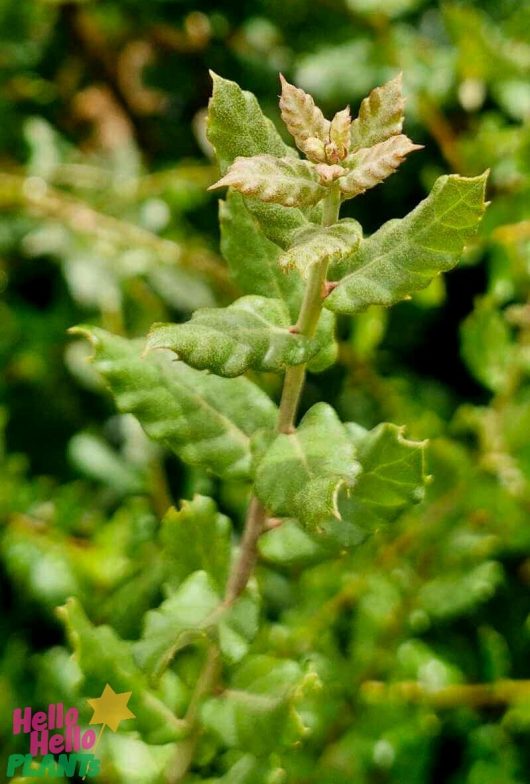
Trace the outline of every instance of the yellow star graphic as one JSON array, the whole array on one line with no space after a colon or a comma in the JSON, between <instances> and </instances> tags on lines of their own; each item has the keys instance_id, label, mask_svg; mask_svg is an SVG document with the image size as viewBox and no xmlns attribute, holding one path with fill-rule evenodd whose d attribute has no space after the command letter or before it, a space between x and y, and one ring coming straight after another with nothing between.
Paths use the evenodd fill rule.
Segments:
<instances>
[{"instance_id":1,"label":"yellow star graphic","mask_svg":"<svg viewBox=\"0 0 530 784\"><path fill-rule=\"evenodd\" d=\"M131 718L135 718L135 714L127 707L127 703L132 693L132 691L116 694L110 685L106 684L101 696L98 698L87 699L94 712L89 724L101 724L108 727L114 732L116 732L121 721Z\"/></svg>"}]
</instances>

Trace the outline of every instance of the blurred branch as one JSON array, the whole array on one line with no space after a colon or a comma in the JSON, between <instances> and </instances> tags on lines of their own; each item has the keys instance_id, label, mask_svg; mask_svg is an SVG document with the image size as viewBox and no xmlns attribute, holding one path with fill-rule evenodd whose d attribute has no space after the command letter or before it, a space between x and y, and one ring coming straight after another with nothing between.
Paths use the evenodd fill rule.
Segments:
<instances>
[{"instance_id":1,"label":"blurred branch","mask_svg":"<svg viewBox=\"0 0 530 784\"><path fill-rule=\"evenodd\" d=\"M418 105L420 118L429 132L436 142L445 160L455 172L462 171L464 167L458 147L458 142L456 134L451 125L447 119L436 105L426 96L426 95L418 96Z\"/></svg>"},{"instance_id":2,"label":"blurred branch","mask_svg":"<svg viewBox=\"0 0 530 784\"><path fill-rule=\"evenodd\" d=\"M495 229L492 233L493 240L509 243L522 241L530 239L530 220L526 220L516 223L503 225Z\"/></svg>"},{"instance_id":3,"label":"blurred branch","mask_svg":"<svg viewBox=\"0 0 530 784\"><path fill-rule=\"evenodd\" d=\"M90 72L96 79L102 80L111 91L118 105L132 126L140 147L145 150L150 150L150 137L146 133L143 125L136 115L128 96L120 81L116 65L117 61L116 52L109 48L105 39L92 18L78 2L67 2L61 8L61 14L69 33L75 50L79 52L88 63Z\"/></svg>"},{"instance_id":4,"label":"blurred branch","mask_svg":"<svg viewBox=\"0 0 530 784\"><path fill-rule=\"evenodd\" d=\"M166 263L172 263L193 271L203 273L215 281L221 289L227 291L231 290L226 269L217 261L217 257L205 248L186 249L175 242L164 239L143 228L97 211L80 201L47 185L43 179L38 177L28 177L0 172L0 208L9 209L24 209L60 221L74 232L104 239L121 248L140 247L151 251Z\"/></svg>"},{"instance_id":5,"label":"blurred branch","mask_svg":"<svg viewBox=\"0 0 530 784\"><path fill-rule=\"evenodd\" d=\"M449 709L461 707L482 708L508 705L530 699L530 680L510 680L506 679L484 684L454 684L435 689L415 681L405 681L388 684L378 681L367 681L361 685L361 697L370 704L378 704L390 701L400 701L418 704L425 704L436 709Z\"/></svg>"}]
</instances>

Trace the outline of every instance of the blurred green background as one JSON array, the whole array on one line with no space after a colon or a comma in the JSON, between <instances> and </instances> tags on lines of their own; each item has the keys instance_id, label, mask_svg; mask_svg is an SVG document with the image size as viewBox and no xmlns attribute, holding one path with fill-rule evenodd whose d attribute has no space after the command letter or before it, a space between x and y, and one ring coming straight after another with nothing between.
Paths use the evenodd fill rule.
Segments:
<instances>
[{"instance_id":1,"label":"blurred green background","mask_svg":"<svg viewBox=\"0 0 530 784\"><path fill-rule=\"evenodd\" d=\"M302 746L288 746L275 764L292 784L525 784L530 778L530 685L472 695L463 685L530 678L530 3L518 0L437 3L430 0L273 0L194 2L181 0L0 0L0 603L0 734L4 755L22 748L10 732L13 707L63 701L73 705L96 693L106 674L72 653L56 608L76 595L93 624L109 624L122 639L138 638L143 613L160 602L161 586L173 566L156 533L167 505L202 492L239 526L248 489L190 470L149 442L133 418L119 415L87 362L88 348L65 330L84 321L130 336L144 335L154 321L185 320L196 307L227 303L238 294L218 250L217 199L205 189L217 177L204 131L211 69L256 93L266 114L277 122L278 71L311 93L329 116L349 102L354 113L364 95L402 69L407 97L407 134L425 147L393 179L347 206L368 233L414 207L441 173L478 174L490 167L490 206L477 237L456 270L388 313L375 307L356 318L340 320L340 364L309 379L302 406L324 399L334 404L342 417L371 428L383 419L406 425L410 437L431 439L429 468L434 477L425 502L396 526L336 563L309 567L272 544L264 545L258 575L265 598L265 625L256 644L260 650L312 663L324 686L301 710L310 731ZM128 733L109 739L101 783L161 783L170 750L142 734ZM229 782L229 756L211 741L190 781ZM186 677L174 676L161 697L173 711L186 702ZM105 662L111 683L125 649L115 645ZM277 395L278 379L263 382ZM79 643L71 620L70 644ZM445 688L446 704L432 695ZM418 691L399 691L403 681Z\"/></svg>"}]
</instances>

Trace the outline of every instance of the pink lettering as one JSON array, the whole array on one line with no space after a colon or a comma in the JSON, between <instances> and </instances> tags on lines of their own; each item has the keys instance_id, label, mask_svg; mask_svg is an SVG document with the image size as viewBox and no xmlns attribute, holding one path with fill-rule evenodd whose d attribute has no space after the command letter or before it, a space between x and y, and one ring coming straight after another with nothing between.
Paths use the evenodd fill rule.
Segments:
<instances>
[{"instance_id":1,"label":"pink lettering","mask_svg":"<svg viewBox=\"0 0 530 784\"><path fill-rule=\"evenodd\" d=\"M41 732L35 731L31 732L30 739L30 754L34 757L40 755L46 755L48 752L48 731L46 730Z\"/></svg>"},{"instance_id":2,"label":"pink lettering","mask_svg":"<svg viewBox=\"0 0 530 784\"><path fill-rule=\"evenodd\" d=\"M47 713L40 711L34 714L32 720L31 725L33 730L38 731L44 731L47 727Z\"/></svg>"},{"instance_id":3,"label":"pink lettering","mask_svg":"<svg viewBox=\"0 0 530 784\"><path fill-rule=\"evenodd\" d=\"M31 708L27 706L24 710L24 714L22 714L22 709L18 708L13 711L13 734L19 734L20 732L27 733L31 732Z\"/></svg>"},{"instance_id":4,"label":"pink lettering","mask_svg":"<svg viewBox=\"0 0 530 784\"><path fill-rule=\"evenodd\" d=\"M61 734L55 734L51 736L49 743L49 752L52 754L59 754L63 752L65 743L64 738Z\"/></svg>"},{"instance_id":5,"label":"pink lettering","mask_svg":"<svg viewBox=\"0 0 530 784\"><path fill-rule=\"evenodd\" d=\"M95 744L96 738L96 734L94 730L87 730L82 736L81 741L83 749L87 750L91 748Z\"/></svg>"}]
</instances>

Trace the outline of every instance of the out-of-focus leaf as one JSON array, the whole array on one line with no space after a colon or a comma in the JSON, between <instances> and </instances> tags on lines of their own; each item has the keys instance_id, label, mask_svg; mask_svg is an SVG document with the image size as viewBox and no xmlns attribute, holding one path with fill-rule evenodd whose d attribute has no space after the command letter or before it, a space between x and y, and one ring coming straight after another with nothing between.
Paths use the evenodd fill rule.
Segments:
<instances>
[{"instance_id":1,"label":"out-of-focus leaf","mask_svg":"<svg viewBox=\"0 0 530 784\"><path fill-rule=\"evenodd\" d=\"M464 360L475 378L493 392L498 392L503 389L507 382L511 365L513 364L514 356L513 346L508 325L502 315L488 300L484 299L476 303L475 309L461 325L461 352Z\"/></svg>"},{"instance_id":2,"label":"out-of-focus leaf","mask_svg":"<svg viewBox=\"0 0 530 784\"><path fill-rule=\"evenodd\" d=\"M90 433L78 433L71 440L69 446L69 457L76 467L85 474L90 477L106 484L119 494L141 493L146 491L146 479L141 472L133 467L119 454L115 451L99 437Z\"/></svg>"},{"instance_id":3,"label":"out-of-focus leaf","mask_svg":"<svg viewBox=\"0 0 530 784\"><path fill-rule=\"evenodd\" d=\"M297 689L301 689L304 676L298 664L291 660L262 655L254 655L243 662L232 677L229 689L225 695L207 700L203 707L202 714L205 726L219 737L226 746L242 749L260 757L277 748L288 739L286 734L296 729L293 723L294 700Z\"/></svg>"},{"instance_id":4,"label":"out-of-focus leaf","mask_svg":"<svg viewBox=\"0 0 530 784\"><path fill-rule=\"evenodd\" d=\"M170 508L162 521L159 536L165 558L171 561L171 568L168 575L169 583L177 585L185 578L194 572L205 570L215 583L218 591L223 592L230 562L231 527L229 519L217 511L214 500L197 494L192 501L183 500L179 509Z\"/></svg>"},{"instance_id":5,"label":"out-of-focus leaf","mask_svg":"<svg viewBox=\"0 0 530 784\"><path fill-rule=\"evenodd\" d=\"M146 615L142 639L134 645L134 656L139 665L153 677L158 678L179 650L201 639L206 639L209 630L216 622L220 599L215 585L205 570L192 573L173 594L161 604L158 609L149 611Z\"/></svg>"},{"instance_id":6,"label":"out-of-focus leaf","mask_svg":"<svg viewBox=\"0 0 530 784\"><path fill-rule=\"evenodd\" d=\"M421 587L418 598L419 605L433 618L439 620L446 620L464 615L473 611L476 607L492 598L502 583L504 578L503 569L500 563L493 561L485 561L463 574L459 573L447 574L435 578Z\"/></svg>"},{"instance_id":7,"label":"out-of-focus leaf","mask_svg":"<svg viewBox=\"0 0 530 784\"><path fill-rule=\"evenodd\" d=\"M213 632L218 627L221 650L229 661L237 661L246 654L249 640L256 634L258 605L256 596L248 590L230 607L222 606L222 595L207 571L198 571L190 575L175 592L156 609L147 613L142 639L134 644L134 654L141 667L154 679L158 678L179 650L202 640L206 641Z\"/></svg>"},{"instance_id":8,"label":"out-of-focus leaf","mask_svg":"<svg viewBox=\"0 0 530 784\"><path fill-rule=\"evenodd\" d=\"M83 690L87 695L98 696L108 682L116 692L132 691L129 706L135 717L133 726L141 733L145 740L156 744L173 742L181 736L182 729L172 710L163 700L163 683L160 692L156 693L148 689L146 678L133 659L133 644L121 639L110 626L95 626L89 621L80 604L76 599L69 599L66 604L57 610L58 616L64 625L78 664L84 677Z\"/></svg>"}]
</instances>

